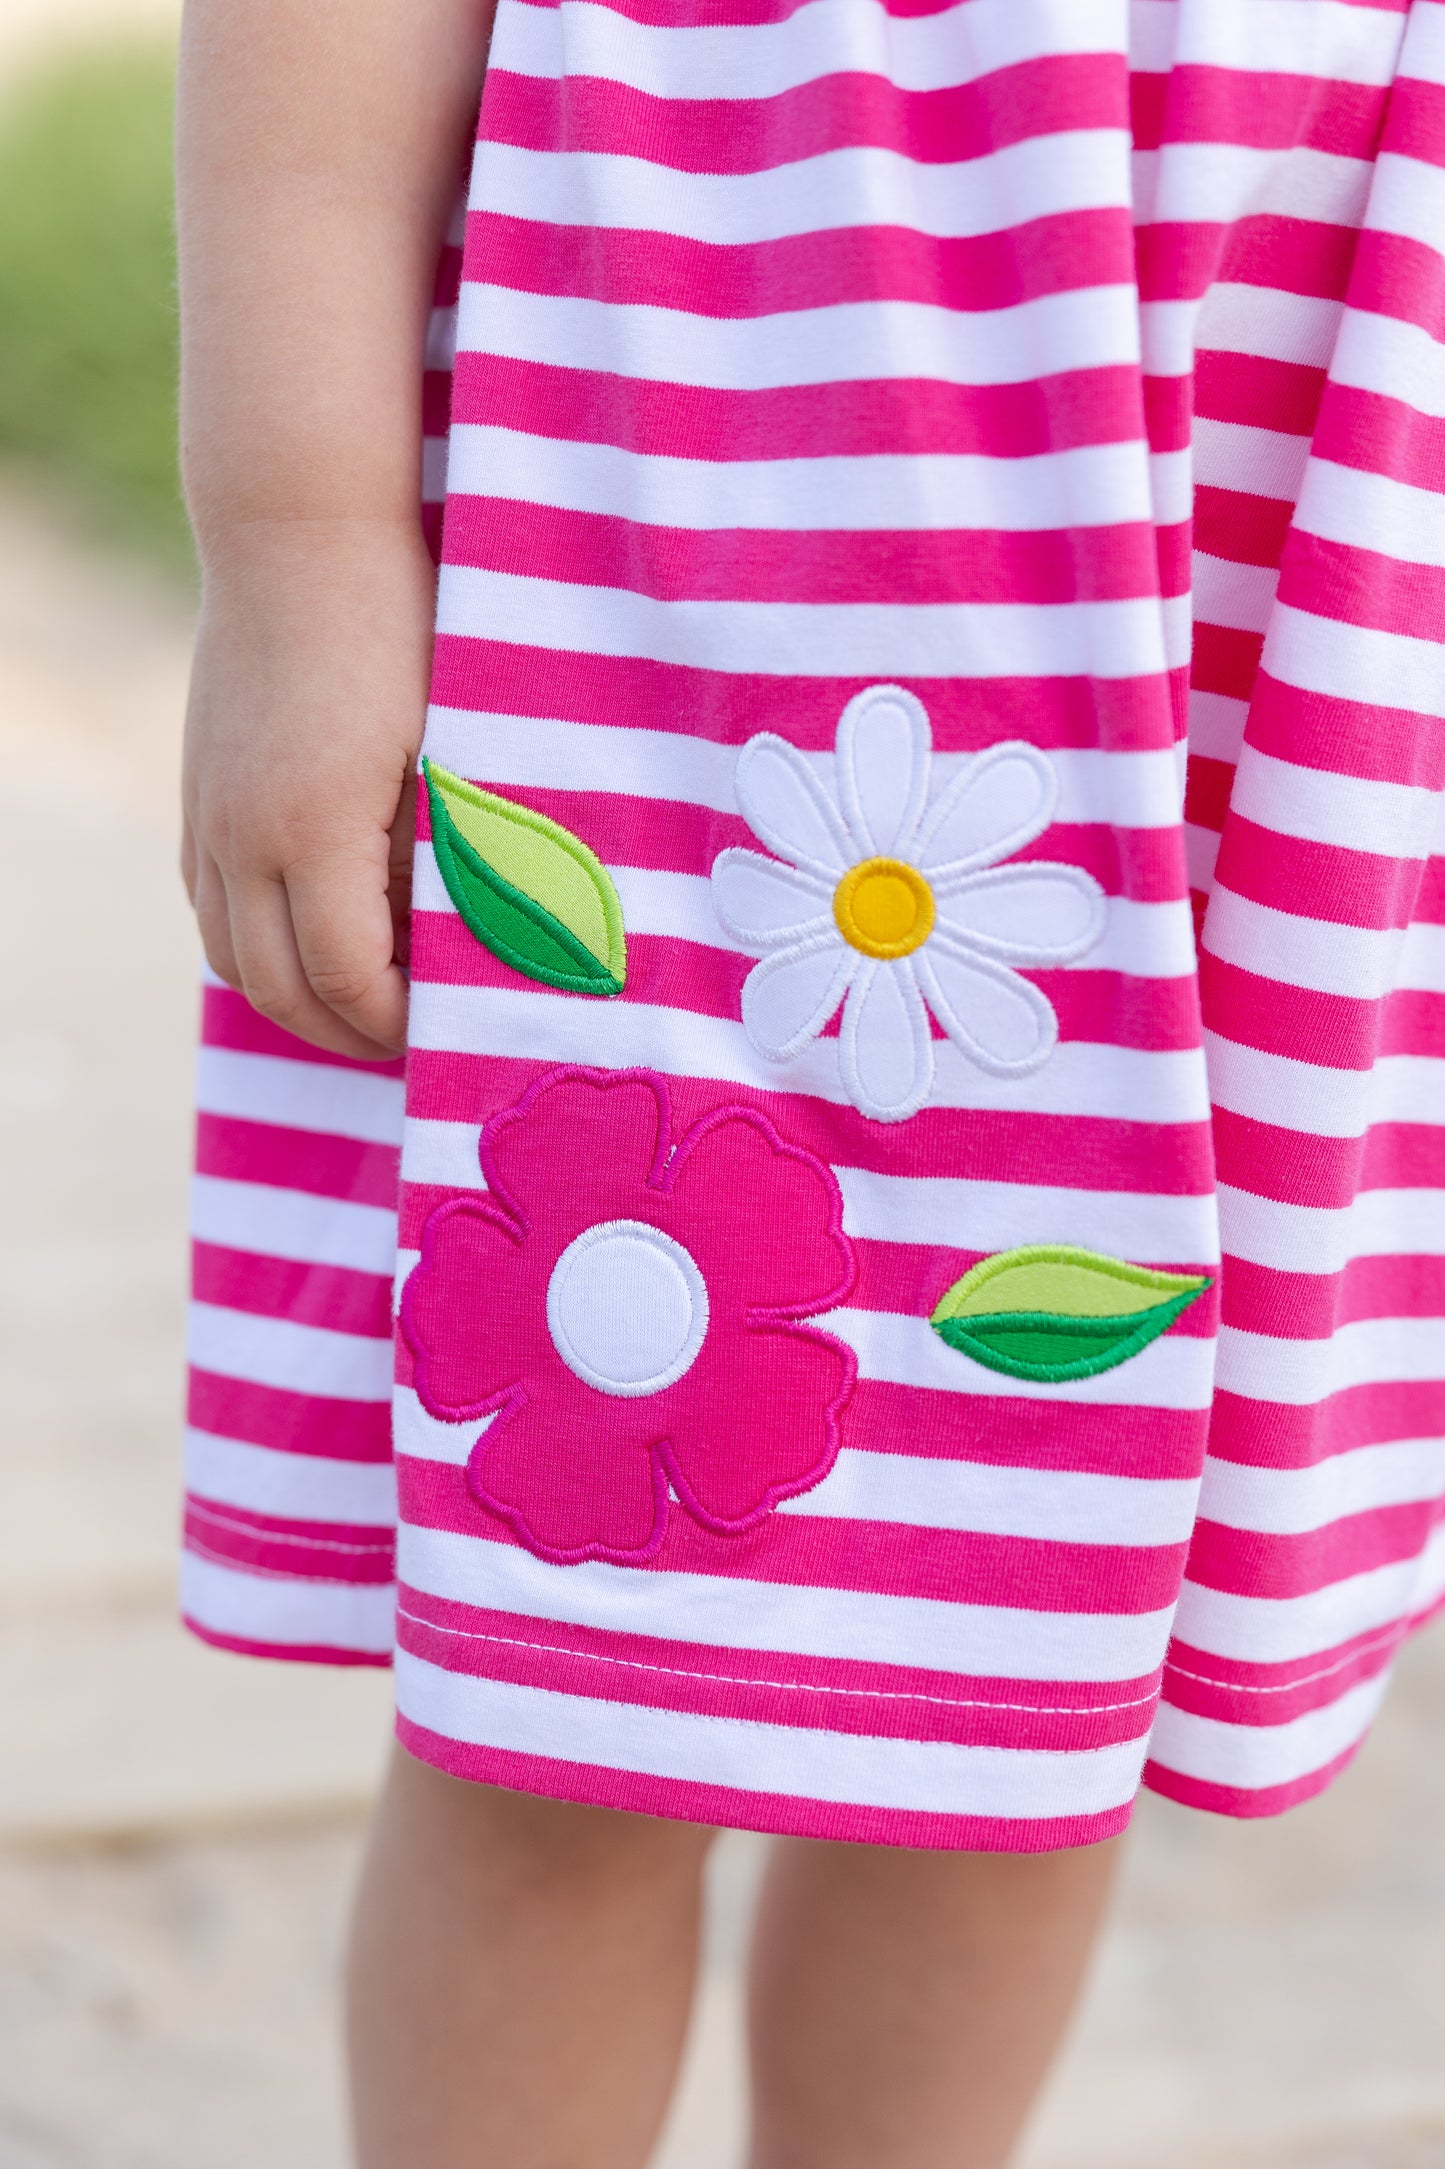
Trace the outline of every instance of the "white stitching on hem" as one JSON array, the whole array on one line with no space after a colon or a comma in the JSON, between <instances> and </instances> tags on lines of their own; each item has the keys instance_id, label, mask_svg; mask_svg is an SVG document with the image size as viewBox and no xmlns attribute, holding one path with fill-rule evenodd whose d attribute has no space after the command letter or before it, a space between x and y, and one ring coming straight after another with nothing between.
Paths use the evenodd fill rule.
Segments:
<instances>
[{"instance_id":1,"label":"white stitching on hem","mask_svg":"<svg viewBox=\"0 0 1445 2169\"><path fill-rule=\"evenodd\" d=\"M1351 1654L1322 1669L1288 1682L1266 1685L1235 1683L1189 1670L1166 1659L1165 1670L1187 1679L1230 1693L1260 1695L1289 1693L1332 1676L1374 1653L1377 1647L1403 1642L1418 1624L1423 1624L1430 1614L1428 1607L1425 1612L1398 1622L1361 1643Z\"/></svg>"},{"instance_id":2,"label":"white stitching on hem","mask_svg":"<svg viewBox=\"0 0 1445 2169\"><path fill-rule=\"evenodd\" d=\"M294 1584L321 1584L352 1590L375 1588L386 1589L395 1586L395 1572L384 1583L351 1580L332 1575L306 1574L296 1570L265 1566L249 1561L244 1561L206 1545L193 1536L186 1536L182 1549L193 1555L221 1565L234 1572Z\"/></svg>"},{"instance_id":3,"label":"white stitching on hem","mask_svg":"<svg viewBox=\"0 0 1445 2169\"><path fill-rule=\"evenodd\" d=\"M1109 1714L1142 1707L1157 1700L1158 1693L1111 1705L1073 1706L1018 1705L983 1699L952 1698L913 1692L866 1689L715 1675L633 1660L625 1660L600 1653L532 1642L521 1638L445 1627L412 1613L398 1603L397 1617L440 1634L638 1670L718 1684L891 1701L915 1701L947 1707L984 1709L1041 1716Z\"/></svg>"},{"instance_id":4,"label":"white stitching on hem","mask_svg":"<svg viewBox=\"0 0 1445 2169\"><path fill-rule=\"evenodd\" d=\"M268 1529L202 1505L193 1494L187 1498L186 1511L193 1516L268 1542L328 1550L367 1556L390 1550L395 1543L388 1524L386 1534L364 1542L352 1542L304 1536Z\"/></svg>"}]
</instances>

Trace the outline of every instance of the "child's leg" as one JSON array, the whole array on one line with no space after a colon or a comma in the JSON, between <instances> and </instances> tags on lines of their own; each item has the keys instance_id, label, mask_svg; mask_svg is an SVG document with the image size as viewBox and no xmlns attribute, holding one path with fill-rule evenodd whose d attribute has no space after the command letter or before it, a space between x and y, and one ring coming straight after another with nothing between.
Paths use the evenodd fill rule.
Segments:
<instances>
[{"instance_id":1,"label":"child's leg","mask_svg":"<svg viewBox=\"0 0 1445 2169\"><path fill-rule=\"evenodd\" d=\"M696 1956L701 1870L711 1833L698 1827L548 1801L453 1780L398 1751L378 1813L358 1897L350 1958L349 2041L359 2169L642 2169L665 2110L686 2028Z\"/></svg>"},{"instance_id":2,"label":"child's leg","mask_svg":"<svg viewBox=\"0 0 1445 2169\"><path fill-rule=\"evenodd\" d=\"M753 2169L1003 2169L1069 2016L1107 1897L1118 1842L1044 1855L960 1854L790 1841L775 1848L753 1943L751 2024L756 2119Z\"/></svg>"}]
</instances>

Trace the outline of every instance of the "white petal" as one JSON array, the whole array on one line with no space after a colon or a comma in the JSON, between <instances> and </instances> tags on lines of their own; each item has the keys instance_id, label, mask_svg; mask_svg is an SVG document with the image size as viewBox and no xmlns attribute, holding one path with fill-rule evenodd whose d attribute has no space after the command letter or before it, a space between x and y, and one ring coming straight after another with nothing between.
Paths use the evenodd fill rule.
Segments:
<instances>
[{"instance_id":1,"label":"white petal","mask_svg":"<svg viewBox=\"0 0 1445 2169\"><path fill-rule=\"evenodd\" d=\"M937 884L1013 855L1048 827L1059 794L1056 772L1045 754L1021 741L1009 741L987 748L964 766L927 812L916 849L917 862Z\"/></svg>"},{"instance_id":2,"label":"white petal","mask_svg":"<svg viewBox=\"0 0 1445 2169\"><path fill-rule=\"evenodd\" d=\"M907 856L926 799L931 765L931 731L926 710L914 695L895 685L870 687L850 700L839 723L836 744L839 796L862 855Z\"/></svg>"},{"instance_id":3,"label":"white petal","mask_svg":"<svg viewBox=\"0 0 1445 2169\"><path fill-rule=\"evenodd\" d=\"M902 1121L917 1112L928 1096L934 1076L934 1054L927 1016L910 959L868 962L855 979L846 1002L840 1036L840 1074L846 1091L858 1110L880 1121Z\"/></svg>"},{"instance_id":4,"label":"white petal","mask_svg":"<svg viewBox=\"0 0 1445 2169\"><path fill-rule=\"evenodd\" d=\"M819 1033L839 1006L858 960L836 932L830 937L775 952L749 973L741 994L742 1019L752 1044L767 1060L786 1061L798 1054Z\"/></svg>"},{"instance_id":5,"label":"white petal","mask_svg":"<svg viewBox=\"0 0 1445 2169\"><path fill-rule=\"evenodd\" d=\"M714 908L725 930L746 947L766 950L826 931L832 923L830 887L795 868L743 848L728 848L714 862L711 879Z\"/></svg>"},{"instance_id":6,"label":"white petal","mask_svg":"<svg viewBox=\"0 0 1445 2169\"><path fill-rule=\"evenodd\" d=\"M1039 1067L1051 1055L1057 1039L1057 1019L1050 1003L1038 989L1006 966L986 956L966 952L935 936L915 960L926 999L952 1042L978 1066L995 1075L1021 1075Z\"/></svg>"},{"instance_id":7,"label":"white petal","mask_svg":"<svg viewBox=\"0 0 1445 2169\"><path fill-rule=\"evenodd\" d=\"M1012 963L1061 963L1081 956L1096 944L1103 933L1107 908L1105 894L1096 880L1080 868L1049 862L1033 862L992 869L966 878L938 900L938 920L944 931L959 934L970 946Z\"/></svg>"},{"instance_id":8,"label":"white petal","mask_svg":"<svg viewBox=\"0 0 1445 2169\"><path fill-rule=\"evenodd\" d=\"M835 881L856 856L841 818L807 761L789 743L771 733L757 734L739 752L735 773L735 789L739 808L758 837L779 856L825 880Z\"/></svg>"}]
</instances>

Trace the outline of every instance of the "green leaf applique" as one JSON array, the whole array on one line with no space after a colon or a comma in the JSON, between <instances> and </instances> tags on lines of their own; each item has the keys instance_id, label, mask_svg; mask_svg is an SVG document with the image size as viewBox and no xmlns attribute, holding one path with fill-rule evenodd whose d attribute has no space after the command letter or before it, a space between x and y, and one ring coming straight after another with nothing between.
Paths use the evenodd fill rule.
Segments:
<instances>
[{"instance_id":1,"label":"green leaf applique","mask_svg":"<svg viewBox=\"0 0 1445 2169\"><path fill-rule=\"evenodd\" d=\"M447 890L466 926L490 952L525 976L571 992L613 997L622 991L626 974L626 948L620 901L613 881L593 852L579 837L542 815L483 790L424 757L422 767L427 789L436 862Z\"/></svg>"},{"instance_id":2,"label":"green leaf applique","mask_svg":"<svg viewBox=\"0 0 1445 2169\"><path fill-rule=\"evenodd\" d=\"M1035 1245L1012 1249L983 1259L948 1289L929 1320L946 1344L987 1367L1024 1379L1058 1382L1091 1376L1125 1362L1150 1344L1211 1284L1208 1276L1185 1276L1139 1267L1092 1251L1061 1245Z\"/></svg>"}]
</instances>

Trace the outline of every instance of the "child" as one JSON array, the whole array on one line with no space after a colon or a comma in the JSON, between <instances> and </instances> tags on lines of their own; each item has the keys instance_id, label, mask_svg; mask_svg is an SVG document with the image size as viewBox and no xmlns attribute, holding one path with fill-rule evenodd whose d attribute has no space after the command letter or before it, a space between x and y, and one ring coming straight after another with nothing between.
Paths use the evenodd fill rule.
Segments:
<instances>
[{"instance_id":1,"label":"child","mask_svg":"<svg viewBox=\"0 0 1445 2169\"><path fill-rule=\"evenodd\" d=\"M752 1960L753 2169L977 2169L1006 2162L1074 1995L1138 1783L1236 1816L1277 1812L1325 1786L1367 1729L1397 1645L1444 1589L1445 861L1442 856L1445 12L1442 0L1134 0L980 0L498 0L368 0L190 0L179 130L184 462L206 583L187 752L185 867L207 952L185 1608L198 1633L268 1656L396 1664L400 1741L363 1878L350 1971L353 2095L363 2169L631 2169L645 2160L671 2089L692 1986L700 1867L719 1824L777 1834ZM445 511L438 592L415 509L421 436ZM468 211L434 272L485 69Z\"/></svg>"}]
</instances>

